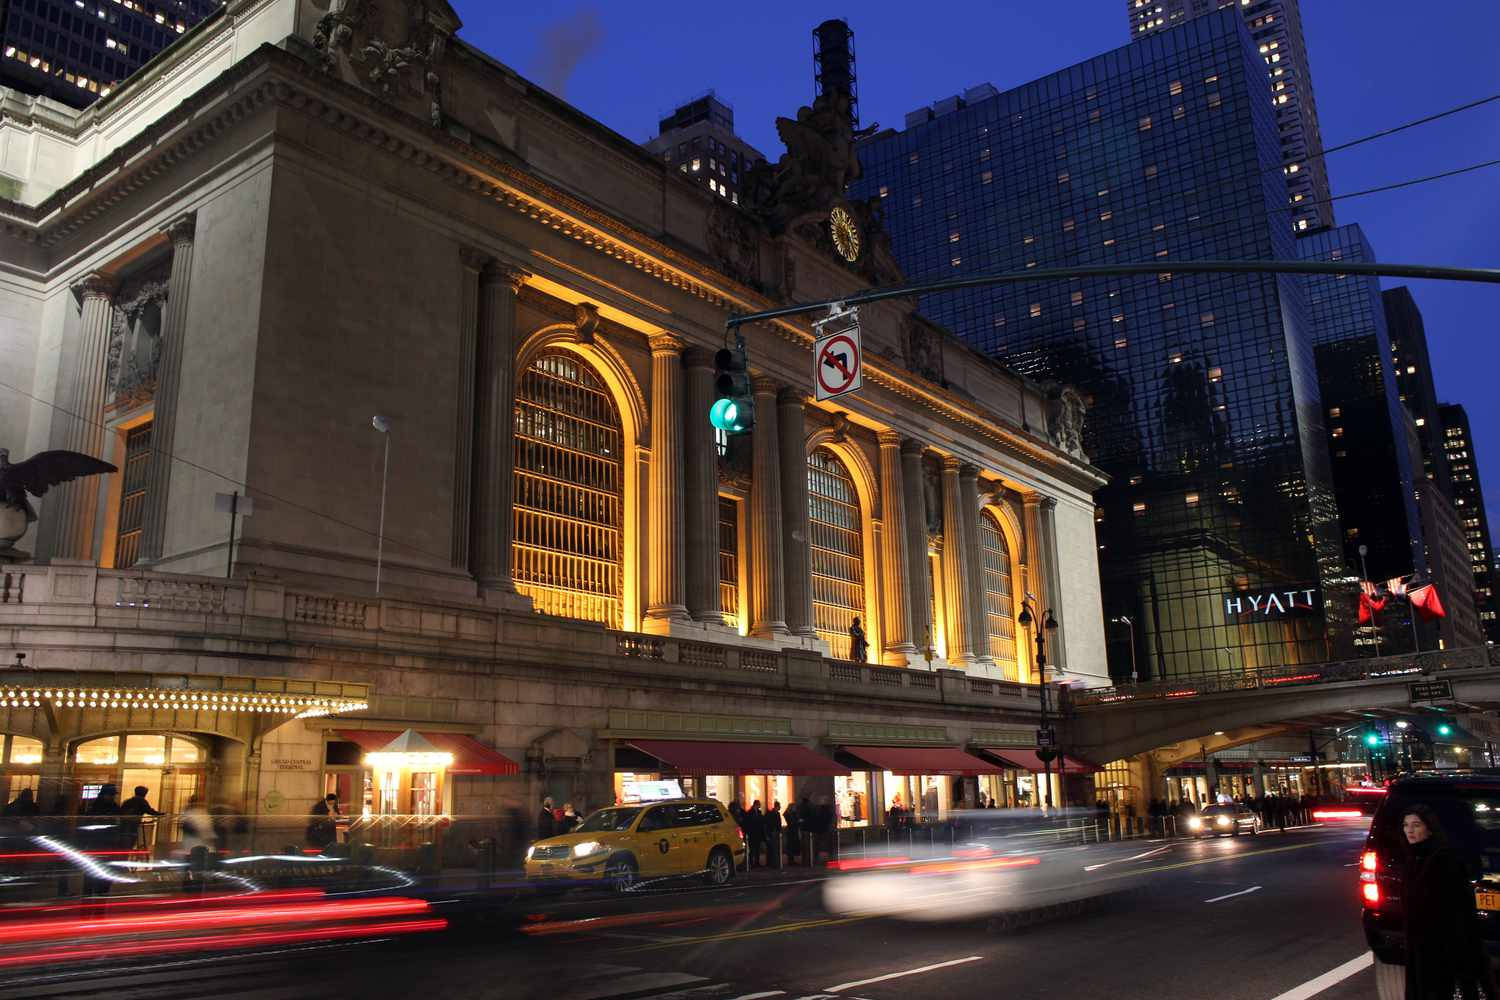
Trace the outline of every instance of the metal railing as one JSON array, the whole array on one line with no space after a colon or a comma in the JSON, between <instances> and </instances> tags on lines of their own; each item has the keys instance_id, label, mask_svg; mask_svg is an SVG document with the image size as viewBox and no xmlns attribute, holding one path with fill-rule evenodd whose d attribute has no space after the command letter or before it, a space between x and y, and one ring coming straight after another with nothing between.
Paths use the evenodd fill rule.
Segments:
<instances>
[{"instance_id":1,"label":"metal railing","mask_svg":"<svg viewBox=\"0 0 1500 1000\"><path fill-rule=\"evenodd\" d=\"M1444 671L1480 669L1500 665L1500 655L1486 647L1425 652L1312 664L1248 668L1242 671L1225 671L1068 692L1067 701L1074 709L1147 700L1169 700L1221 693L1260 690L1338 682L1417 676Z\"/></svg>"}]
</instances>

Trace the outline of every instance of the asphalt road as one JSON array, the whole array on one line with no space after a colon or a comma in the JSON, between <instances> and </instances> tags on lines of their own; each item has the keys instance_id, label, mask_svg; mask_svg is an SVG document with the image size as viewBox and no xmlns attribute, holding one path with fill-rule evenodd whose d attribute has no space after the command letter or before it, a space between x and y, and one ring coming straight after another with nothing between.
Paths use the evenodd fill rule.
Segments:
<instances>
[{"instance_id":1,"label":"asphalt road","mask_svg":"<svg viewBox=\"0 0 1500 1000\"><path fill-rule=\"evenodd\" d=\"M771 882L717 889L688 888L617 898L596 894L528 902L518 913L455 912L453 930L441 935L349 946L308 946L223 958L173 958L0 974L0 997L87 997L135 998L468 997L513 1000L775 1000L813 997L876 1000L904 998L1210 998L1216 1000L1338 1000L1375 995L1360 928L1355 867L1363 830L1345 827L1193 843L1130 842L1069 849L1049 856L1045 892L1032 892L1014 913L919 921L828 907L827 882L802 871ZM947 898L967 909L994 896L996 907L1016 894L985 881L904 887L886 876L892 906L904 908L918 892L940 904ZM1049 894L1063 900L1034 923Z\"/></svg>"}]
</instances>

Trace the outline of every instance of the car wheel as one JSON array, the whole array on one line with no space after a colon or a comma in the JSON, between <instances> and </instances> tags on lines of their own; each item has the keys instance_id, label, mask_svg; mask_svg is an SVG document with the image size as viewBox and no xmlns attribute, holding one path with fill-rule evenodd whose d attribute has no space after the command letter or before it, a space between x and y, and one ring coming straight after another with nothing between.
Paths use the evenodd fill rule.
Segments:
<instances>
[{"instance_id":1,"label":"car wheel","mask_svg":"<svg viewBox=\"0 0 1500 1000\"><path fill-rule=\"evenodd\" d=\"M606 882L613 891L620 892L625 892L631 889L636 883L638 874L638 867L634 859L627 856L622 855L611 858L606 864L604 874Z\"/></svg>"},{"instance_id":2,"label":"car wheel","mask_svg":"<svg viewBox=\"0 0 1500 1000\"><path fill-rule=\"evenodd\" d=\"M1404 966L1382 962L1378 956L1373 958L1376 987L1376 994L1379 1000L1404 1000L1406 993L1406 971Z\"/></svg>"},{"instance_id":3,"label":"car wheel","mask_svg":"<svg viewBox=\"0 0 1500 1000\"><path fill-rule=\"evenodd\" d=\"M734 860L728 851L722 847L716 847L710 854L707 863L705 874L705 881L709 884L715 886L721 886L726 884L733 878L735 866Z\"/></svg>"}]
</instances>

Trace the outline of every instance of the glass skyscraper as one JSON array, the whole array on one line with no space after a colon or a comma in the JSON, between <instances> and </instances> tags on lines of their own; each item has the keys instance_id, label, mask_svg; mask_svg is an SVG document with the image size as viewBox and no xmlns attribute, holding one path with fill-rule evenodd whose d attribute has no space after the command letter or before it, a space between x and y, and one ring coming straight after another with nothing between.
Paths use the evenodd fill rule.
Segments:
<instances>
[{"instance_id":1,"label":"glass skyscraper","mask_svg":"<svg viewBox=\"0 0 1500 1000\"><path fill-rule=\"evenodd\" d=\"M1346 651L1353 598L1337 593L1347 586L1306 297L1298 280L1287 276L1174 275L1173 259L1296 259L1275 114L1262 60L1236 10L1202 16L1006 93L982 86L908 116L906 130L876 134L859 146L863 174L850 195L880 198L896 257L913 280L1032 268L1147 261L1161 264L1153 276L1021 283L925 297L920 308L985 353L1033 378L1073 383L1092 398L1085 449L1112 478L1096 499L1105 617L1132 617L1141 675L1167 676L1324 660ZM1109 657L1112 676L1131 675L1130 631L1112 626Z\"/></svg>"}]
</instances>

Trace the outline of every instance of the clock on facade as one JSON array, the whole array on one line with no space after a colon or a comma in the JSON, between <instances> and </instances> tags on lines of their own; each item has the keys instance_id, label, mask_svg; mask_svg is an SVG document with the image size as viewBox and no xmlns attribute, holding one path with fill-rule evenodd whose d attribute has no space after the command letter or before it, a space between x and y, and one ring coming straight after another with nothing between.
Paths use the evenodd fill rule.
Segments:
<instances>
[{"instance_id":1,"label":"clock on facade","mask_svg":"<svg viewBox=\"0 0 1500 1000\"><path fill-rule=\"evenodd\" d=\"M861 236L857 222L849 212L841 206L837 206L832 209L829 218L830 231L835 248L844 259L852 263L858 258L861 248Z\"/></svg>"}]
</instances>

